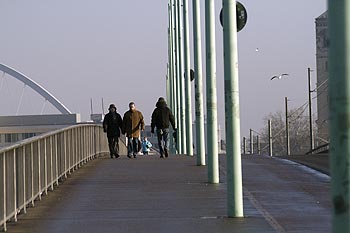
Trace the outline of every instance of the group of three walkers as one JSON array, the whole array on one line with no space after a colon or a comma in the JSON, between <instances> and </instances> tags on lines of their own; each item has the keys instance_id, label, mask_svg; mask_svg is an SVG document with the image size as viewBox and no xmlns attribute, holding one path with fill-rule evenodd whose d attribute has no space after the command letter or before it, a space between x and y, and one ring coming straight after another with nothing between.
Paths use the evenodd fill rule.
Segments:
<instances>
[{"instance_id":1,"label":"group of three walkers","mask_svg":"<svg viewBox=\"0 0 350 233\"><path fill-rule=\"evenodd\" d=\"M144 119L142 113L137 110L134 102L129 102L129 110L125 112L123 118L121 116L117 111L116 105L112 104L109 107L109 112L104 116L103 125L104 131L107 135L111 159L114 155L117 159L119 156L119 138L121 134L125 134L128 140L127 144L128 152L127 156L131 159L132 155L135 158L140 149L139 144L140 132L145 129ZM169 153L169 126L171 124L174 131L176 132L174 116L168 107L164 98L160 97L157 102L151 118L151 133L155 133L155 127L158 140L158 144L161 158L168 157Z\"/></svg>"}]
</instances>

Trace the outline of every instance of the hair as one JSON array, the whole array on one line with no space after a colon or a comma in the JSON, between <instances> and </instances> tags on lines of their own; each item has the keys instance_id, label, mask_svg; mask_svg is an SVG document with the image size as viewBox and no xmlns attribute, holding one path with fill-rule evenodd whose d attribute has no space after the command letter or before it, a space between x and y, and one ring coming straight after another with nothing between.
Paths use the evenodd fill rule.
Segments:
<instances>
[{"instance_id":1,"label":"hair","mask_svg":"<svg viewBox=\"0 0 350 233\"><path fill-rule=\"evenodd\" d=\"M131 105L135 105L135 103L134 102L130 102L129 105L130 106Z\"/></svg>"}]
</instances>

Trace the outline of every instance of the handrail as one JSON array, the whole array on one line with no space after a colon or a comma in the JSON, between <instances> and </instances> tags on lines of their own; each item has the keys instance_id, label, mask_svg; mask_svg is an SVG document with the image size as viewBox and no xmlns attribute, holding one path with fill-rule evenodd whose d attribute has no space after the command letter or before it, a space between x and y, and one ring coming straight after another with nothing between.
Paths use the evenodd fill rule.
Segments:
<instances>
[{"instance_id":1,"label":"handrail","mask_svg":"<svg viewBox=\"0 0 350 233\"><path fill-rule=\"evenodd\" d=\"M327 144L324 144L320 146L319 146L316 148L312 150L307 152L306 154L316 154L324 152L328 152L329 148L329 143L325 143Z\"/></svg>"},{"instance_id":2,"label":"handrail","mask_svg":"<svg viewBox=\"0 0 350 233\"><path fill-rule=\"evenodd\" d=\"M55 186L59 186L59 181L65 178L84 164L100 155L108 152L108 144L102 126L91 124L83 124L71 126L30 138L0 150L0 226L5 231L7 230L6 225L7 221L12 220L17 221L17 216L22 210L25 214L28 204L34 206L35 200L40 199L43 193L47 194L49 189L53 190Z\"/></svg>"}]
</instances>

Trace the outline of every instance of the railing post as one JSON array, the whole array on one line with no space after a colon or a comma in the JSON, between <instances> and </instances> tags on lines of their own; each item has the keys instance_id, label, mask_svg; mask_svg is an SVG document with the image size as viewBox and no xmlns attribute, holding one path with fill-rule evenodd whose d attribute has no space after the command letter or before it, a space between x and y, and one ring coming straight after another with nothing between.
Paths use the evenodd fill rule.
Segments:
<instances>
[{"instance_id":1,"label":"railing post","mask_svg":"<svg viewBox=\"0 0 350 233\"><path fill-rule=\"evenodd\" d=\"M45 193L47 196L48 192L48 182L47 171L48 173L47 168L47 140L48 139L44 138L44 171L45 175L44 173L45 187Z\"/></svg>"},{"instance_id":2,"label":"railing post","mask_svg":"<svg viewBox=\"0 0 350 233\"><path fill-rule=\"evenodd\" d=\"M23 199L24 209L23 207L24 213L27 213L26 204L26 169L25 152L25 146L23 146L22 149L22 154L23 170L22 174L23 176Z\"/></svg>"},{"instance_id":3,"label":"railing post","mask_svg":"<svg viewBox=\"0 0 350 233\"><path fill-rule=\"evenodd\" d=\"M50 187L52 192L54 189L53 182L54 184L53 179L54 181L53 174L53 136L51 136L49 137L50 141L50 183L51 184Z\"/></svg>"},{"instance_id":4,"label":"railing post","mask_svg":"<svg viewBox=\"0 0 350 233\"><path fill-rule=\"evenodd\" d=\"M65 131L63 133L63 138L64 148L63 146L64 152L64 178L67 178L67 138L66 138L68 133L69 132Z\"/></svg>"},{"instance_id":5,"label":"railing post","mask_svg":"<svg viewBox=\"0 0 350 233\"><path fill-rule=\"evenodd\" d=\"M4 200L3 201L3 216L4 226L4 231L7 231L6 219L7 205L7 197L6 195L7 191L6 174L6 155L5 153L1 154L3 155L3 186L4 186L3 191Z\"/></svg>"},{"instance_id":6,"label":"railing post","mask_svg":"<svg viewBox=\"0 0 350 233\"><path fill-rule=\"evenodd\" d=\"M31 204L33 208L34 206L34 152L33 143L31 143L30 146L31 146L30 151L31 149L31 175L32 173L31 178Z\"/></svg>"},{"instance_id":7,"label":"railing post","mask_svg":"<svg viewBox=\"0 0 350 233\"><path fill-rule=\"evenodd\" d=\"M42 194L41 181L41 150L40 146L41 148L41 142L40 144L41 139L39 139L38 142L38 184L39 200L41 200L42 199L41 194Z\"/></svg>"},{"instance_id":8,"label":"railing post","mask_svg":"<svg viewBox=\"0 0 350 233\"><path fill-rule=\"evenodd\" d=\"M94 158L98 157L97 156L97 137L98 129L95 125L94 130Z\"/></svg>"},{"instance_id":9,"label":"railing post","mask_svg":"<svg viewBox=\"0 0 350 233\"><path fill-rule=\"evenodd\" d=\"M73 147L75 148L74 151L75 151L74 158L74 169L73 171L77 169L78 167L78 158L79 154L78 156L79 151L78 136L78 130L76 127L74 130L73 142L74 141Z\"/></svg>"},{"instance_id":10,"label":"railing post","mask_svg":"<svg viewBox=\"0 0 350 233\"><path fill-rule=\"evenodd\" d=\"M59 179L58 181L59 176L58 165L58 136L59 135L55 134L55 156L56 164L55 162L56 166L56 184L58 187L59 183ZM62 157L61 155L60 157Z\"/></svg>"},{"instance_id":11,"label":"railing post","mask_svg":"<svg viewBox=\"0 0 350 233\"><path fill-rule=\"evenodd\" d=\"M14 201L13 199L14 203L14 209L15 213L14 217L14 221L17 222L17 184L16 180L17 182L17 177L16 172L17 174L16 167L16 149L14 149L13 152L13 158L14 156L13 162L14 160L13 165L13 172L14 180L13 182L14 188L13 192L14 191L13 195Z\"/></svg>"}]
</instances>

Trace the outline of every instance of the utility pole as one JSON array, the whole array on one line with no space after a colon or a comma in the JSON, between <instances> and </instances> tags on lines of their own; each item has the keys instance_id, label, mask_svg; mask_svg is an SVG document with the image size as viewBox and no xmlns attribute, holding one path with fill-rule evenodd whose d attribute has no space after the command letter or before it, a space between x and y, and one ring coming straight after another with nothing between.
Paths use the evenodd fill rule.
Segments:
<instances>
[{"instance_id":1,"label":"utility pole","mask_svg":"<svg viewBox=\"0 0 350 233\"><path fill-rule=\"evenodd\" d=\"M257 146L257 152L260 156L261 153L260 146L260 140L259 135L256 136Z\"/></svg>"},{"instance_id":2,"label":"utility pole","mask_svg":"<svg viewBox=\"0 0 350 233\"><path fill-rule=\"evenodd\" d=\"M251 128L250 131L250 152L251 156L254 152L253 153L254 147L253 135L253 131Z\"/></svg>"},{"instance_id":3,"label":"utility pole","mask_svg":"<svg viewBox=\"0 0 350 233\"><path fill-rule=\"evenodd\" d=\"M269 145L269 156L273 157L272 156L273 154L272 147L272 133L271 124L271 120L268 120L268 129Z\"/></svg>"},{"instance_id":4,"label":"utility pole","mask_svg":"<svg viewBox=\"0 0 350 233\"><path fill-rule=\"evenodd\" d=\"M245 156L246 152L246 137L243 137L243 153Z\"/></svg>"},{"instance_id":5,"label":"utility pole","mask_svg":"<svg viewBox=\"0 0 350 233\"><path fill-rule=\"evenodd\" d=\"M350 184L350 130L349 126L350 108L350 71L349 67L350 57L350 0L328 0L329 34L329 65L329 90L330 134L330 145L331 172L332 176L331 183L331 199L333 203L332 220L332 233L345 232L350 232Z\"/></svg>"},{"instance_id":6,"label":"utility pole","mask_svg":"<svg viewBox=\"0 0 350 233\"><path fill-rule=\"evenodd\" d=\"M311 77L310 72L311 74L311 70L312 69L308 68L308 86L309 108L309 116L310 138L310 150L311 152L314 148L314 142L313 131L312 114L312 103L311 92L312 94L311 87Z\"/></svg>"},{"instance_id":7,"label":"utility pole","mask_svg":"<svg viewBox=\"0 0 350 233\"><path fill-rule=\"evenodd\" d=\"M216 54L215 31L215 0L205 0L205 21L206 49L206 85L207 107L207 139L208 161L208 183L219 183L219 173L218 150L217 119L217 99L216 76Z\"/></svg>"},{"instance_id":8,"label":"utility pole","mask_svg":"<svg viewBox=\"0 0 350 233\"><path fill-rule=\"evenodd\" d=\"M204 120L203 97L203 91L202 62L201 35L200 12L200 0L193 0L193 31L194 53L194 66L195 88L195 104L196 126L196 144L197 164L198 166L206 164L205 157L205 145L204 124Z\"/></svg>"},{"instance_id":9,"label":"utility pole","mask_svg":"<svg viewBox=\"0 0 350 233\"><path fill-rule=\"evenodd\" d=\"M225 101L226 140L227 144L226 156L227 162L227 201L228 217L244 217L243 210L242 172L240 142L240 122L239 99L238 67L237 29L236 6L236 1L228 0L223 0L223 21L224 55Z\"/></svg>"},{"instance_id":10,"label":"utility pole","mask_svg":"<svg viewBox=\"0 0 350 233\"><path fill-rule=\"evenodd\" d=\"M285 97L285 110L286 126L286 147L287 155L290 155L290 149L289 128L288 110L288 99L289 98Z\"/></svg>"}]
</instances>

